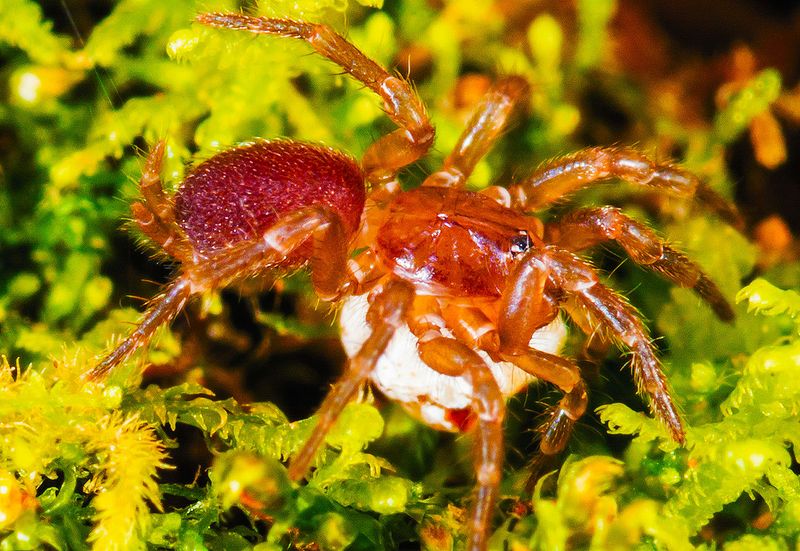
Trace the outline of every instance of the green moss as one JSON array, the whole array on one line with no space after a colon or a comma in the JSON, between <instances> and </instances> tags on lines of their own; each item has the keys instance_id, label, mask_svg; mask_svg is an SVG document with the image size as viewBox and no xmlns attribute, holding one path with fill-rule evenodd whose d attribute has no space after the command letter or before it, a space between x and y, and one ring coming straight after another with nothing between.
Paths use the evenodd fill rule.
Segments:
<instances>
[{"instance_id":1,"label":"green moss","mask_svg":"<svg viewBox=\"0 0 800 551\"><path fill-rule=\"evenodd\" d=\"M120 233L136 191L143 149L162 137L169 144L164 176L170 190L179 184L186 166L223 148L258 137L284 136L323 142L360 156L372 140L390 128L377 97L299 42L207 29L190 22L199 11L239 9L240 3L227 0L119 0L101 19L78 3L55 27L33 0L0 0L0 55L6 102L0 104L0 138L14 146L0 152L0 350L0 368L0 549L286 549L391 549L418 544L432 551L460 546L472 477L469 439L452 440L417 424L398 409L378 409L371 401L346 408L306 484L290 483L284 464L314 429L315 418L292 421L275 404L251 401L258 392L231 377L252 343L230 319L234 301L215 293L189 314L211 345L195 343L190 331L163 329L148 350L139 352L104 385L84 382L81 374L139 317L127 294L153 295L153 287L140 286L157 264L137 255L137 232ZM686 447L673 443L630 388L596 380L592 386L608 434L630 435L622 444L599 430L580 436L562 470L543 479L531 497L520 490L527 473L517 456L530 453L529 410L508 421L509 461L491 549L713 549L794 549L800 535L800 483L795 475L800 405L800 295L758 278L740 291L741 281L753 272L758 250L737 232L702 212L678 217L660 228L709 272L727 296L740 300L736 324L724 325L689 291L672 289L640 270L623 268L609 278L654 322L670 383L688 422ZM492 1L448 1L440 10L424 0L370 1L289 1L248 5L259 14L324 21L341 30L371 57L404 73L410 45L422 50L425 69L414 81L438 129L435 151L402 175L409 186L438 163L458 137L469 110L454 105L452 93L464 73L518 72L533 84L528 113L478 166L471 186L512 179L548 157L588 145L587 135L637 142L647 151L664 141L715 188L728 193L734 184L724 161L726 150L781 95L781 76L771 68L754 75L711 120L688 124L615 66L609 23L618 2L579 2L572 21L561 12L533 14L523 29ZM280 283L288 305L272 310L246 287L240 290L258 336L278 350L329 338L336 331L302 274ZM586 99L600 93L637 122L619 136ZM649 217L613 188L579 193L576 203L614 201L642 220ZM142 386L141 361L173 369L169 384ZM798 284L796 263L774 267L769 276L787 286ZM281 385L270 361L254 353L270 385ZM53 29L66 29L69 16L80 26L81 39ZM243 399L218 398L207 387L220 388ZM308 377L305 389L324 387L326 381ZM533 504L533 513L514 506L516 499ZM611 353L611 370L623 363Z\"/></svg>"}]
</instances>

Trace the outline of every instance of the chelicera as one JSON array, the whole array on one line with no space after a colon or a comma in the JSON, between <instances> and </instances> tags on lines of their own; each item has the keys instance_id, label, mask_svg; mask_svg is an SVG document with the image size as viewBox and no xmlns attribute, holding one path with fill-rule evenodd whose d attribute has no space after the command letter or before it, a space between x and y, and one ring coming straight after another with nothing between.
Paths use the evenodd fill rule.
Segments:
<instances>
[{"instance_id":1,"label":"chelicera","mask_svg":"<svg viewBox=\"0 0 800 551\"><path fill-rule=\"evenodd\" d=\"M614 178L679 196L694 197L729 221L737 221L737 211L695 176L673 165L654 163L631 148L593 148L554 160L517 184L475 192L464 189L471 172L501 132L515 107L526 97L527 83L517 75L501 78L480 101L470 122L444 164L415 190L401 191L397 171L427 154L435 132L411 84L387 72L326 25L232 14L203 14L197 20L209 26L302 39L382 98L386 113L400 128L372 143L360 163L334 149L289 140L257 141L222 152L191 169L173 199L163 192L159 175L165 145L159 142L148 156L140 183L142 201L133 204L132 213L141 230L181 265L173 281L152 301L136 330L92 370L89 377L100 379L176 315L190 297L244 278L308 265L316 294L323 300L340 302L342 339L351 361L320 407L318 427L288 468L294 480L302 479L338 414L364 383L370 383L429 425L445 430L473 432L476 485L469 521L468 549L485 550L502 470L505 400L537 378L557 386L564 394L541 428L540 453L547 458L563 451L574 425L587 409L586 386L574 361L560 355L565 331L562 311L586 332L602 331L630 350L633 375L652 410L677 442L684 442L684 429L647 329L627 300L599 281L596 271L576 254L606 241L616 241L633 260L678 285L693 289L724 321L734 317L730 304L698 266L641 224L612 207L580 208L546 224L530 214L581 188Z\"/></svg>"}]
</instances>

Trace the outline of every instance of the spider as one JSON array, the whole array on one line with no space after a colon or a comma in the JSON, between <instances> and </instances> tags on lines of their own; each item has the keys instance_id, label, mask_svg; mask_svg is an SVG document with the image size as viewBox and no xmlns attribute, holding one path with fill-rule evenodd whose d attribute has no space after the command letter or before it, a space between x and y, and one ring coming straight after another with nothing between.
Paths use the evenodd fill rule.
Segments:
<instances>
[{"instance_id":1,"label":"spider","mask_svg":"<svg viewBox=\"0 0 800 551\"><path fill-rule=\"evenodd\" d=\"M308 264L314 290L321 299L341 304L340 325L350 364L320 406L317 429L289 464L291 478L302 480L338 414L367 382L429 425L444 430L473 433L476 485L468 525L467 549L485 550L503 465L503 425L506 399L536 379L552 383L564 393L541 429L540 453L547 458L560 453L587 406L587 390L576 362L560 355L566 330L562 310L585 332L602 331L630 350L633 375L652 410L678 443L684 442L684 430L646 326L622 296L599 281L596 271L576 254L606 241L616 241L633 260L678 285L692 289L725 321L735 316L727 300L698 266L643 225L612 207L582 208L546 224L530 214L579 189L614 178L702 202L730 222L738 221L737 211L697 177L673 165L654 163L633 149L593 147L550 162L519 183L472 192L464 187L477 162L486 154L529 89L520 76L501 77L478 104L467 127L441 167L414 190L401 191L397 172L426 154L434 141L434 130L412 86L375 63L328 26L299 21L210 12L196 18L203 25L301 39L381 97L387 114L399 128L373 142L359 163L344 153L319 145L287 140L259 140L220 152L189 171L173 199L164 193L159 176L165 145L158 142L147 157L140 183L142 201L132 204L132 215L143 232L181 265L176 277L150 304L137 328L87 375L97 380L147 342L157 328L171 320L191 297L261 273L279 273Z\"/></svg>"}]
</instances>

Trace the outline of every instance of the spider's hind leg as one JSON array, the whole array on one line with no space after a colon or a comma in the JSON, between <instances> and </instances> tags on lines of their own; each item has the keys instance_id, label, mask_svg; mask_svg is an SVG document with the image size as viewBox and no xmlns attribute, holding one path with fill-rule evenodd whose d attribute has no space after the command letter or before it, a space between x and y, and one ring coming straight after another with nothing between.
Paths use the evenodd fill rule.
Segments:
<instances>
[{"instance_id":1,"label":"spider's hind leg","mask_svg":"<svg viewBox=\"0 0 800 551\"><path fill-rule=\"evenodd\" d=\"M180 311L192 295L224 286L234 280L248 275L252 275L296 261L291 255L310 239L313 241L311 258L312 282L321 299L330 300L339 296L351 283L346 270L346 253L347 243L339 218L325 209L317 207L307 207L287 215L267 230L260 238L244 242L221 250L198 263L185 262L182 271L149 306L135 330L87 374L89 379L100 379L139 348L146 345L160 326L170 322Z\"/></svg>"},{"instance_id":2,"label":"spider's hind leg","mask_svg":"<svg viewBox=\"0 0 800 551\"><path fill-rule=\"evenodd\" d=\"M135 351L147 343L159 327L170 322L182 309L191 295L191 287L188 280L180 278L165 288L163 292L151 301L148 309L134 331L112 351L101 360L86 376L88 380L99 380L104 378L113 368L126 359Z\"/></svg>"}]
</instances>

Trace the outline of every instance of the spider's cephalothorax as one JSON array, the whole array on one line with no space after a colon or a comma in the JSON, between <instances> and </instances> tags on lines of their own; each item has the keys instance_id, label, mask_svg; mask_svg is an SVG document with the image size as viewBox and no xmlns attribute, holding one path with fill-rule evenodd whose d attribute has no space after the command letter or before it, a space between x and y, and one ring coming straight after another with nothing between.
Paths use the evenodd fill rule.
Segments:
<instances>
[{"instance_id":1,"label":"spider's cephalothorax","mask_svg":"<svg viewBox=\"0 0 800 551\"><path fill-rule=\"evenodd\" d=\"M222 152L189 171L173 202L163 191L158 177L165 144L159 143L149 155L140 184L143 200L131 206L140 229L181 265L173 282L152 302L136 330L94 368L89 377L100 378L151 337L156 328L172 319L190 297L249 276L309 265L315 292L324 300L341 301L342 340L351 361L319 409L318 428L290 464L290 476L301 480L339 412L367 381L430 425L444 430L473 432L476 491L469 522L468 549L484 550L502 469L505 400L536 378L554 384L565 393L542 426L540 454L552 457L563 450L575 423L587 407L586 388L575 362L559 354L566 330L559 313L565 312L587 333L598 331L615 339L631 351L633 375L654 412L679 443L685 434L646 327L625 299L599 281L594 269L575 254L604 242L616 241L635 262L655 271L673 283L693 289L724 321L734 318L729 303L699 267L644 226L612 207L579 208L546 225L529 214L576 190L614 177L683 197L695 197L729 221L738 221L736 210L693 175L671 165L654 163L632 149L594 147L551 162L520 183L473 192L464 189L468 176L502 131L516 104L527 95L527 83L520 77L504 77L486 94L444 166L414 191L401 192L396 172L426 154L435 134L421 103L410 84L388 73L327 26L297 21L207 13L197 20L206 25L303 39L383 98L386 113L400 128L372 143L359 164L348 156L325 147L290 141L258 141Z\"/></svg>"}]
</instances>

